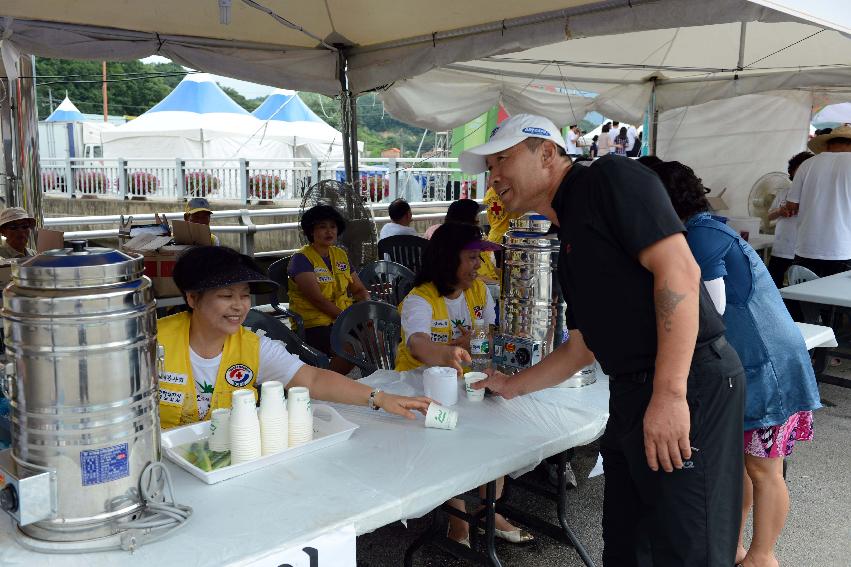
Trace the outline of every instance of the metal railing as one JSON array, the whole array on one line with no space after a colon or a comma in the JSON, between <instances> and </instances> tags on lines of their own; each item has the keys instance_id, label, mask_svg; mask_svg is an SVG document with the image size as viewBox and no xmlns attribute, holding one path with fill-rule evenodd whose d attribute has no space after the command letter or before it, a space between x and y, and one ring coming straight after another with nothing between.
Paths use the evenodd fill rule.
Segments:
<instances>
[{"instance_id":1,"label":"metal railing","mask_svg":"<svg viewBox=\"0 0 851 567\"><path fill-rule=\"evenodd\" d=\"M41 158L41 185L45 194L81 197L136 198L145 197L177 201L193 197L205 197L213 201L236 201L243 203L301 198L308 187L322 179L344 180L343 166L335 161L320 161L314 158L203 159ZM482 199L484 195L485 175L466 175L457 168L457 158L431 158L426 161L413 158L363 158L359 161L361 193L369 203L387 203L400 196L411 202L432 202L466 197Z\"/></svg>"},{"instance_id":2,"label":"metal railing","mask_svg":"<svg viewBox=\"0 0 851 567\"><path fill-rule=\"evenodd\" d=\"M215 219L236 219L238 224L228 225L210 225L211 232L215 234L239 234L241 253L257 257L283 256L294 252L294 250L279 250L256 252L254 244L254 235L258 233L291 229L300 231L300 222L294 222L255 224L253 219L257 218L300 214L300 208L294 207L266 209L239 209L215 211ZM43 222L44 228L59 228L104 225L111 225L110 229L65 231L64 236L65 240L76 239L118 239L120 223L128 217L121 215L106 215L102 216L45 218ZM431 201L410 204L414 212L413 220L442 220L451 201ZM132 215L134 222L144 223L155 221L155 213ZM376 211L385 212L389 203L373 203L368 205L374 215ZM183 212L171 212L158 215L169 220L183 219ZM388 216L374 216L374 220L379 227L391 220ZM440 209L440 212L416 212L423 209Z\"/></svg>"}]
</instances>

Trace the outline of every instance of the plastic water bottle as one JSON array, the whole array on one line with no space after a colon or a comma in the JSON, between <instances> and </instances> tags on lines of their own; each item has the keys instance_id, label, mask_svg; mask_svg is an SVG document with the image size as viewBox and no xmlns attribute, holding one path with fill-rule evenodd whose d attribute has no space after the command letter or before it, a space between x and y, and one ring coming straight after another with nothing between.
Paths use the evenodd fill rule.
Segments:
<instances>
[{"instance_id":1,"label":"plastic water bottle","mask_svg":"<svg viewBox=\"0 0 851 567\"><path fill-rule=\"evenodd\" d=\"M480 319L475 319L470 342L470 351L472 360L471 369L475 372L484 372L491 364L490 340L487 323Z\"/></svg>"}]
</instances>

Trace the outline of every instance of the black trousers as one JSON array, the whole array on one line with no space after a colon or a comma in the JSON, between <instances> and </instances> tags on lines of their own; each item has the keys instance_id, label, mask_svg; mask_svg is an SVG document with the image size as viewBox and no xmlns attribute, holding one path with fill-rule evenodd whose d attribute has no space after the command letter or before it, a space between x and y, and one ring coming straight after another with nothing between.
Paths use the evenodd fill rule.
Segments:
<instances>
[{"instance_id":1,"label":"black trousers","mask_svg":"<svg viewBox=\"0 0 851 567\"><path fill-rule=\"evenodd\" d=\"M814 272L820 277L824 277L836 274L845 271L851 270L851 259L841 260L826 260L806 258L795 255L794 264L800 265Z\"/></svg>"},{"instance_id":2,"label":"black trousers","mask_svg":"<svg viewBox=\"0 0 851 567\"><path fill-rule=\"evenodd\" d=\"M693 448L691 462L671 473L651 471L646 462L643 438L643 417L653 391L652 370L644 382L630 377L615 376L610 384L610 418L601 443L601 452L604 460L605 488L603 516L603 566L608 567L732 567L735 558L741 515L743 468L743 426L745 379L743 368L735 351L723 339L710 345L696 350L688 377L687 400L690 411L690 443Z\"/></svg>"}]
</instances>

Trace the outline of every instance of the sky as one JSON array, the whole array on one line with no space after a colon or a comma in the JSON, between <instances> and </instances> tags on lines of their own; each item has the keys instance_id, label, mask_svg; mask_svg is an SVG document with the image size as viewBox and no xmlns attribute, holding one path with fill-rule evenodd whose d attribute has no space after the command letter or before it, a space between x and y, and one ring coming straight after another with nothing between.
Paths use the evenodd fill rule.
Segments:
<instances>
[{"instance_id":1,"label":"sky","mask_svg":"<svg viewBox=\"0 0 851 567\"><path fill-rule=\"evenodd\" d=\"M267 96L273 89L272 87L244 81L217 75L211 75L216 82L223 86L226 86L234 89L247 98L255 98ZM166 58L158 55L154 55L140 60L145 63L160 63L171 62Z\"/></svg>"}]
</instances>

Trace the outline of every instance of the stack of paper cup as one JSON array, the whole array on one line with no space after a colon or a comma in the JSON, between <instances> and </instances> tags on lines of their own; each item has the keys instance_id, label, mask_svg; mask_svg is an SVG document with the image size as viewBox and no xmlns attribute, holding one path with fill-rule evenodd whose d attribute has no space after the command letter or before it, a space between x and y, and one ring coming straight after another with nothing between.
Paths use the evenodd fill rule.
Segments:
<instances>
[{"instance_id":1,"label":"stack of paper cup","mask_svg":"<svg viewBox=\"0 0 851 567\"><path fill-rule=\"evenodd\" d=\"M487 379L487 374L480 372L469 372L464 374L465 386L468 401L483 401L485 394L485 389L475 389L471 386L476 382Z\"/></svg>"},{"instance_id":2,"label":"stack of paper cup","mask_svg":"<svg viewBox=\"0 0 851 567\"><path fill-rule=\"evenodd\" d=\"M230 419L230 432L231 464L237 464L253 460L261 457L261 443L260 426L256 410L254 392L246 389L235 391L232 396L232 409Z\"/></svg>"},{"instance_id":3,"label":"stack of paper cup","mask_svg":"<svg viewBox=\"0 0 851 567\"><path fill-rule=\"evenodd\" d=\"M292 387L288 390L287 401L287 411L289 420L288 425L288 435L289 447L295 447L312 441L313 437L313 415L309 393L308 389L304 387Z\"/></svg>"},{"instance_id":4,"label":"stack of paper cup","mask_svg":"<svg viewBox=\"0 0 851 567\"><path fill-rule=\"evenodd\" d=\"M222 452L230 450L230 418L231 410L223 408L212 410L210 427L209 448L211 451Z\"/></svg>"},{"instance_id":5,"label":"stack of paper cup","mask_svg":"<svg viewBox=\"0 0 851 567\"><path fill-rule=\"evenodd\" d=\"M261 436L262 455L274 454L288 448L288 414L284 402L284 394L283 383L276 381L262 382L261 400L259 416Z\"/></svg>"},{"instance_id":6,"label":"stack of paper cup","mask_svg":"<svg viewBox=\"0 0 851 567\"><path fill-rule=\"evenodd\" d=\"M431 428L437 428L451 430L457 426L458 416L458 412L449 408L446 408L432 402L428 408L425 419L425 426Z\"/></svg>"},{"instance_id":7,"label":"stack of paper cup","mask_svg":"<svg viewBox=\"0 0 851 567\"><path fill-rule=\"evenodd\" d=\"M456 370L450 367L431 367L424 370L423 375L423 383L425 396L430 398L436 401L443 406L451 406L458 402L458 382Z\"/></svg>"}]
</instances>

